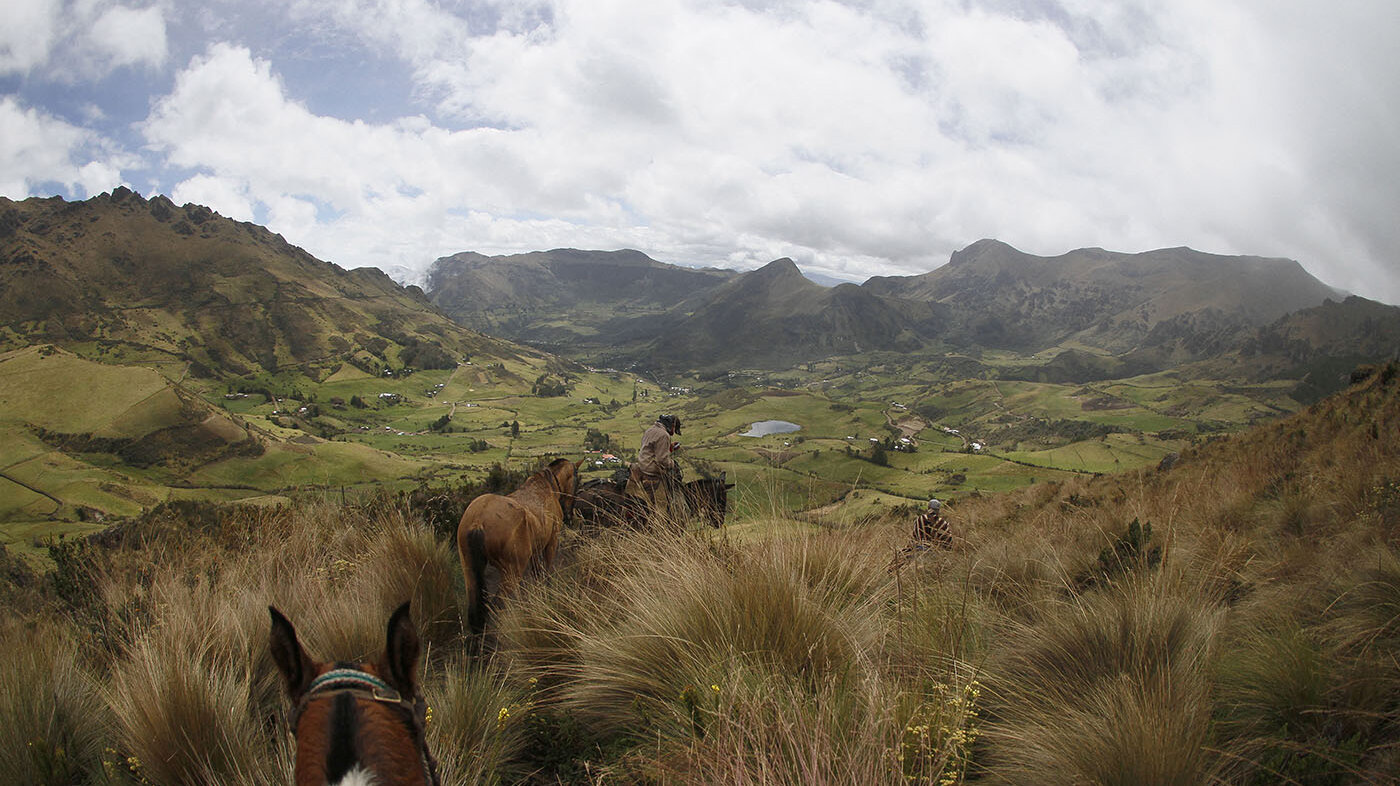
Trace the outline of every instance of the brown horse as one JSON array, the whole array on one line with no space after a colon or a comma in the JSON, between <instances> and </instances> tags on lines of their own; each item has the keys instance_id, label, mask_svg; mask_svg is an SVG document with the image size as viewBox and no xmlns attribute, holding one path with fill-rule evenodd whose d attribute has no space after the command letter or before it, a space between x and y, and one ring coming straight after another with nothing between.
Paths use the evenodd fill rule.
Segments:
<instances>
[{"instance_id":1,"label":"brown horse","mask_svg":"<svg viewBox=\"0 0 1400 786\"><path fill-rule=\"evenodd\" d=\"M647 508L638 498L628 495L615 481L608 479L594 479L579 485L575 507L575 515L587 525L596 528L624 527L637 528L647 519Z\"/></svg>"},{"instance_id":2,"label":"brown horse","mask_svg":"<svg viewBox=\"0 0 1400 786\"><path fill-rule=\"evenodd\" d=\"M516 591L523 576L533 566L552 567L561 528L571 518L578 482L578 468L582 463L560 458L532 475L510 495L483 494L473 500L462 514L457 533L457 541L468 597L470 627L479 633L485 626L484 569L488 563L500 570L501 592L508 595Z\"/></svg>"},{"instance_id":3,"label":"brown horse","mask_svg":"<svg viewBox=\"0 0 1400 786\"><path fill-rule=\"evenodd\" d=\"M648 520L649 509L640 498L626 494L614 480L594 479L579 486L575 510L580 519L595 527L623 526L640 529ZM726 482L723 473L717 478L703 478L683 483L680 487L680 495L690 516L699 518L714 528L722 527L727 511L727 491L735 486ZM672 522L683 527L684 522Z\"/></svg>"},{"instance_id":4,"label":"brown horse","mask_svg":"<svg viewBox=\"0 0 1400 786\"><path fill-rule=\"evenodd\" d=\"M439 786L436 764L426 745L425 730L427 705L418 692L416 670L420 644L410 617L409 604L404 603L389 617L384 654L375 663L319 662L312 659L299 643L294 627L277 609L269 606L271 621L270 651L294 706L289 725L296 739L295 786L312 786L389 783L411 786Z\"/></svg>"}]
</instances>

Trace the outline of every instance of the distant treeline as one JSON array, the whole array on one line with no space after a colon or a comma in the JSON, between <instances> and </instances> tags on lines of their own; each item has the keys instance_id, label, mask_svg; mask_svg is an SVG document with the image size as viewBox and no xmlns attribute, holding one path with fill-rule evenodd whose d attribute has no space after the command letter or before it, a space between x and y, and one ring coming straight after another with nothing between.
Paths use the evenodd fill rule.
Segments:
<instances>
[{"instance_id":1,"label":"distant treeline","mask_svg":"<svg viewBox=\"0 0 1400 786\"><path fill-rule=\"evenodd\" d=\"M1122 433L1126 430L1116 425L1077 420L1059 419L1026 419L985 432L983 436L985 443L993 445L1013 445L1019 443L1032 443L1044 445L1065 444L1102 438L1110 434Z\"/></svg>"}]
</instances>

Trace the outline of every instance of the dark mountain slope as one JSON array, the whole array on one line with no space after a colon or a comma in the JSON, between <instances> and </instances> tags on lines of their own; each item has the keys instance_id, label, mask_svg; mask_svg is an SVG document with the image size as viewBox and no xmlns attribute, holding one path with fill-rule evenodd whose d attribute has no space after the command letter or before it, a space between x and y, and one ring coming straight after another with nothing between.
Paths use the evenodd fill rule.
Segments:
<instances>
[{"instance_id":1,"label":"dark mountain slope","mask_svg":"<svg viewBox=\"0 0 1400 786\"><path fill-rule=\"evenodd\" d=\"M508 338L540 344L560 344L610 347L632 319L660 315L684 301L711 290L738 275L732 271L688 268L662 263L632 249L611 252L556 249L551 251L490 257L468 251L435 260L427 276L427 291L433 303L461 324Z\"/></svg>"},{"instance_id":2,"label":"dark mountain slope","mask_svg":"<svg viewBox=\"0 0 1400 786\"><path fill-rule=\"evenodd\" d=\"M1044 369L1026 367L1028 378L1094 379L1158 370L1229 354L1284 315L1318 305L1337 294L1291 260L1211 255L1180 247L1127 255L1092 247L1053 257L1032 256L995 240L982 240L954 254L946 266L919 276L873 278L863 284L824 288L804 279L791 261L783 260L751 273L683 268L659 263L635 251L603 252L560 250L496 258L467 253L439 259L428 282L432 299L457 319L482 330L581 359L659 369L778 368L813 359L888 350L905 352L987 348L1029 352L1058 348L1077 349ZM1348 341L1340 336L1318 352L1335 355ZM1278 341L1305 343L1323 335L1315 331Z\"/></svg>"},{"instance_id":3,"label":"dark mountain slope","mask_svg":"<svg viewBox=\"0 0 1400 786\"><path fill-rule=\"evenodd\" d=\"M1094 248L1077 250L1054 258L1025 254L1000 241L982 240L953 255L948 265L919 276L872 278L862 286L878 294L947 304L962 328L960 339L986 345L1033 351L1071 340L1112 352L1124 352L1140 346L1158 324L1178 320L1178 329L1194 334L1193 320L1210 334L1266 324L1294 310L1316 305L1337 294L1291 260L1210 255L1182 247L1135 254L1116 253Z\"/></svg>"},{"instance_id":4,"label":"dark mountain slope","mask_svg":"<svg viewBox=\"0 0 1400 786\"><path fill-rule=\"evenodd\" d=\"M827 289L805 279L791 259L784 258L745 274L713 291L689 316L671 323L648 345L643 355L645 362L663 368L696 368L700 369L780 367L812 359L880 350L917 350L927 345L923 335L936 329L936 306L878 297L850 283Z\"/></svg>"},{"instance_id":5,"label":"dark mountain slope","mask_svg":"<svg viewBox=\"0 0 1400 786\"><path fill-rule=\"evenodd\" d=\"M1216 355L1188 366L1186 370L1209 376L1232 376L1257 380L1284 379L1300 380L1292 395L1301 402L1309 403L1343 389L1349 384L1351 373L1358 365L1395 360L1400 353L1400 308L1353 296L1338 301L1327 300L1323 304L1291 313L1266 326L1252 329Z\"/></svg>"}]
</instances>

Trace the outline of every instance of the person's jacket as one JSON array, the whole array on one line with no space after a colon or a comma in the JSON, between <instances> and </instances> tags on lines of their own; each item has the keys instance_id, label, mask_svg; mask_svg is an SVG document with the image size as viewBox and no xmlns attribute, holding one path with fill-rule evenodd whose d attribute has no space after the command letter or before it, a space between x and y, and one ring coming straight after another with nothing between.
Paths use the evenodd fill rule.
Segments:
<instances>
[{"instance_id":1,"label":"person's jacket","mask_svg":"<svg viewBox=\"0 0 1400 786\"><path fill-rule=\"evenodd\" d=\"M644 432L636 462L641 473L651 477L665 477L670 474L674 464L671 455L672 436L658 420Z\"/></svg>"},{"instance_id":2,"label":"person's jacket","mask_svg":"<svg viewBox=\"0 0 1400 786\"><path fill-rule=\"evenodd\" d=\"M915 526L914 537L916 541L928 542L940 544L946 544L951 542L951 529L947 521L937 512L930 510L924 512L917 521Z\"/></svg>"}]
</instances>

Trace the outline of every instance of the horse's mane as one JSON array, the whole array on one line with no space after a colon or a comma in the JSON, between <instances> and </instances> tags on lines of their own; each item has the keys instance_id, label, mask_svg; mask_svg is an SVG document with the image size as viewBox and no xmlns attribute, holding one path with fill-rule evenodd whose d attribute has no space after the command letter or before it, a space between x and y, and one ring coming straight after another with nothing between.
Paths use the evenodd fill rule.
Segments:
<instances>
[{"instance_id":1,"label":"horse's mane","mask_svg":"<svg viewBox=\"0 0 1400 786\"><path fill-rule=\"evenodd\" d=\"M556 477L556 472L562 465L572 463L569 459L561 457L554 460L547 466L531 474L521 485L521 489L543 483L552 491L563 493L565 490L560 487Z\"/></svg>"}]
</instances>

